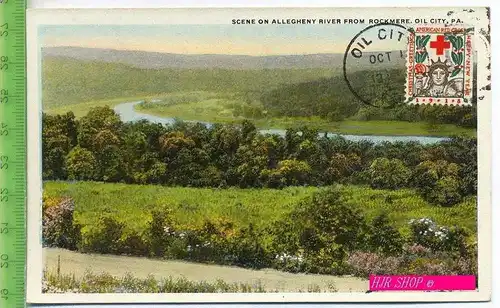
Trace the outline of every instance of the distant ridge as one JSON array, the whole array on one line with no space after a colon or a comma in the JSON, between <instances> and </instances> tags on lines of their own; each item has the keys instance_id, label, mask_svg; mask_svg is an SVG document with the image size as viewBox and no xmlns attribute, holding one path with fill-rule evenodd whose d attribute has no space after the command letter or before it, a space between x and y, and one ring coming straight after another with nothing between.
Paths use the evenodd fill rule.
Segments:
<instances>
[{"instance_id":1,"label":"distant ridge","mask_svg":"<svg viewBox=\"0 0 500 308\"><path fill-rule=\"evenodd\" d=\"M176 54L155 52L137 51L91 48L73 47L46 47L42 49L42 57L65 57L79 60L114 63L120 63L139 68L148 69L179 68L189 69L204 68L245 69L296 69L319 68L329 68L342 69L343 54L336 53L326 54L286 55L259 56L237 55L209 54ZM393 61L382 66L400 66L405 63L402 61ZM367 63L362 66L371 64Z\"/></svg>"}]
</instances>

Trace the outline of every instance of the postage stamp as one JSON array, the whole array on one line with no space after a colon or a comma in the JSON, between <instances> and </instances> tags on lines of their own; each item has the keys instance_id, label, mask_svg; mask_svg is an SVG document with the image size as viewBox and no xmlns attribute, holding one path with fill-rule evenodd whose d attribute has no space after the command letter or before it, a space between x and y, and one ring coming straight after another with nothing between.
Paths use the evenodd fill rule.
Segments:
<instances>
[{"instance_id":1,"label":"postage stamp","mask_svg":"<svg viewBox=\"0 0 500 308\"><path fill-rule=\"evenodd\" d=\"M71 303L340 302L487 301L491 295L490 236L491 182L489 148L491 94L485 76L489 76L489 16L487 8L462 9L436 8L300 8L192 9L148 10L29 10L27 23L28 61L28 158L28 240L27 295L29 303Z\"/></svg>"},{"instance_id":2,"label":"postage stamp","mask_svg":"<svg viewBox=\"0 0 500 308\"><path fill-rule=\"evenodd\" d=\"M457 106L472 105L473 57L472 37L473 29L465 27L447 26L418 26L410 30L408 42L407 59L406 96L410 103L417 104L444 105Z\"/></svg>"}]
</instances>

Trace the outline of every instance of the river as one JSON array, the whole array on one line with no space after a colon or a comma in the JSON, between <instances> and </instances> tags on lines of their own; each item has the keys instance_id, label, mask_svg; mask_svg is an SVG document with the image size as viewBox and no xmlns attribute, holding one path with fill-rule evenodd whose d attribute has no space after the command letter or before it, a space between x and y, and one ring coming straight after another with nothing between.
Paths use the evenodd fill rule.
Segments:
<instances>
[{"instance_id":1,"label":"river","mask_svg":"<svg viewBox=\"0 0 500 308\"><path fill-rule=\"evenodd\" d=\"M367 140L376 143L385 142L383 141L393 142L402 141L407 142L412 141L416 141L422 144L432 144L448 139L441 137L417 136L391 136L369 135L353 135L332 133L328 133L328 137L337 136L341 136L352 141L356 141ZM153 115L141 113L136 110L135 106L141 103L141 101L136 102L129 102L120 104L114 107L115 112L118 114L123 122L127 122L143 120L147 120L154 123L160 123L166 125L172 124L176 121L174 118L166 117L161 117ZM264 133L283 135L287 132L283 129L263 129L259 132ZM201 123L210 127L211 123L200 121L186 121L184 122Z\"/></svg>"}]
</instances>

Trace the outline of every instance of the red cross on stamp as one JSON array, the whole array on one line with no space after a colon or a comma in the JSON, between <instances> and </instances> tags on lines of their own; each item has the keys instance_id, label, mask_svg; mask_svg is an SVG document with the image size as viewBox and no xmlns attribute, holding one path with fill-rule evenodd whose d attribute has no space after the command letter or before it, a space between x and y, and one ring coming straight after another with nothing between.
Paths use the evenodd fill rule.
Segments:
<instances>
[{"instance_id":1,"label":"red cross on stamp","mask_svg":"<svg viewBox=\"0 0 500 308\"><path fill-rule=\"evenodd\" d=\"M437 35L436 40L437 41L431 41L430 43L430 47L435 49L436 55L443 55L445 50L450 48L450 42L446 41L445 40L445 35Z\"/></svg>"},{"instance_id":2,"label":"red cross on stamp","mask_svg":"<svg viewBox=\"0 0 500 308\"><path fill-rule=\"evenodd\" d=\"M471 105L473 74L473 59L472 34L471 30L463 27L418 26L410 31L407 54L406 97L409 103L418 104L435 104L459 106Z\"/></svg>"}]
</instances>

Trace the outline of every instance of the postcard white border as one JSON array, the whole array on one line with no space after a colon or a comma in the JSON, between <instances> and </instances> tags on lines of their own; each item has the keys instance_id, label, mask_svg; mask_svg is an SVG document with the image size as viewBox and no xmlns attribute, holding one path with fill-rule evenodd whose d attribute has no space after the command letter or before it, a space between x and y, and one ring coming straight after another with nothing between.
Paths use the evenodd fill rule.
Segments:
<instances>
[{"instance_id":1,"label":"postcard white border","mask_svg":"<svg viewBox=\"0 0 500 308\"><path fill-rule=\"evenodd\" d=\"M439 292L423 293L419 292L369 293L273 293L257 294L235 293L125 294L41 294L41 278L43 267L41 237L41 200L42 192L41 169L41 80L38 29L38 25L88 24L229 24L232 18L247 18L252 15L258 18L299 18L319 16L333 16L342 18L356 11L355 16L367 15L371 18L385 18L403 16L444 17L451 8L401 8L371 10L364 8L343 9L333 8L269 8L179 9L66 9L46 10L32 9L27 11L27 23L28 113L27 117L28 145L28 223L27 278L27 303L213 303L297 302L431 302L488 301L491 295L491 171L491 91L481 91L485 98L479 102L478 115L478 239L479 261L479 292ZM492 73L485 68L489 65L490 48L483 40L481 44L475 44L478 56L478 89L488 83L487 76ZM489 22L484 8L474 8L474 13L457 12L466 22L476 27L476 40L479 29L488 30Z\"/></svg>"}]
</instances>

